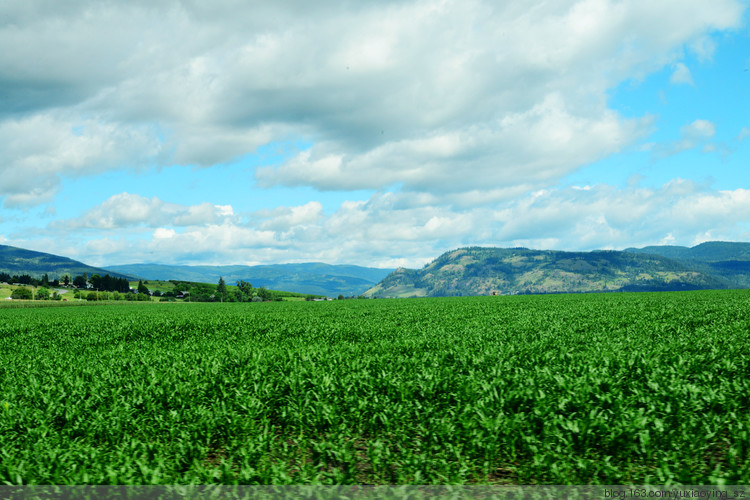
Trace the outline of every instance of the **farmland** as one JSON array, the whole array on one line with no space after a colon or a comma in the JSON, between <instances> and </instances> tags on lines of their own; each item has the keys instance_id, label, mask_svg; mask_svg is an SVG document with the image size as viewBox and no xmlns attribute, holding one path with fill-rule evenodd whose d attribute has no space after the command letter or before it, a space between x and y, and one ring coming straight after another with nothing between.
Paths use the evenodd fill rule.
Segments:
<instances>
[{"instance_id":1,"label":"farmland","mask_svg":"<svg viewBox=\"0 0 750 500\"><path fill-rule=\"evenodd\" d=\"M0 309L0 484L168 484L181 483L278 484L414 483L489 484L750 483L750 291L691 292L265 303L126 303L95 306Z\"/></svg>"}]
</instances>

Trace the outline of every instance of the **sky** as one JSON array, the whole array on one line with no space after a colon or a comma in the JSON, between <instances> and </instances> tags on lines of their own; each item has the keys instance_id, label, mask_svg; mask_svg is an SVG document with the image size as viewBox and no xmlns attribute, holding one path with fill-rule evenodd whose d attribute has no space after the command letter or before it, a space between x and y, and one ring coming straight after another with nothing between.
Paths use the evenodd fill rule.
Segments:
<instances>
[{"instance_id":1,"label":"sky","mask_svg":"<svg viewBox=\"0 0 750 500\"><path fill-rule=\"evenodd\" d=\"M474 245L581 251L664 244L692 246L705 241L750 241L750 3L746 0L513 0L243 1L97 1L11 0L0 5L0 243L61 255L99 266L135 263L230 265L302 262L419 268L447 250Z\"/></svg>"}]
</instances>

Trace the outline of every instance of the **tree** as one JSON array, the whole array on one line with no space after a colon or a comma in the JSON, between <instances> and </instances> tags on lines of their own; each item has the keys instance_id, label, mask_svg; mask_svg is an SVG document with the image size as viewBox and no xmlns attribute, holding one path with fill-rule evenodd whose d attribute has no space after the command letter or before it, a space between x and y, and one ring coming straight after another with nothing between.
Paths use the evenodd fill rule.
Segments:
<instances>
[{"instance_id":1,"label":"tree","mask_svg":"<svg viewBox=\"0 0 750 500\"><path fill-rule=\"evenodd\" d=\"M93 274L90 278L89 280L92 286L95 290L101 290L102 288L102 278L101 276L97 274Z\"/></svg>"},{"instance_id":2,"label":"tree","mask_svg":"<svg viewBox=\"0 0 750 500\"><path fill-rule=\"evenodd\" d=\"M23 274L25 275L18 276L14 276L12 279L13 282L16 283L31 285L32 283L32 277L27 274Z\"/></svg>"},{"instance_id":3,"label":"tree","mask_svg":"<svg viewBox=\"0 0 750 500\"><path fill-rule=\"evenodd\" d=\"M138 287L137 290L138 294L142 294L149 295L149 289L144 285L142 281L139 281Z\"/></svg>"},{"instance_id":4,"label":"tree","mask_svg":"<svg viewBox=\"0 0 750 500\"><path fill-rule=\"evenodd\" d=\"M71 280L70 276L66 274L63 278L63 282L66 287L70 285Z\"/></svg>"},{"instance_id":5,"label":"tree","mask_svg":"<svg viewBox=\"0 0 750 500\"><path fill-rule=\"evenodd\" d=\"M14 290L11 294L11 299L30 300L33 298L32 290L28 288L24 287L19 287Z\"/></svg>"},{"instance_id":6,"label":"tree","mask_svg":"<svg viewBox=\"0 0 750 500\"><path fill-rule=\"evenodd\" d=\"M263 287L262 287L258 289L257 294L263 301L271 300L272 298L272 293L268 290Z\"/></svg>"},{"instance_id":7,"label":"tree","mask_svg":"<svg viewBox=\"0 0 750 500\"><path fill-rule=\"evenodd\" d=\"M37 290L36 298L39 300L48 300L50 297L50 291L47 287L42 287Z\"/></svg>"},{"instance_id":8,"label":"tree","mask_svg":"<svg viewBox=\"0 0 750 500\"><path fill-rule=\"evenodd\" d=\"M87 281L84 274L84 276L79 275L73 279L73 286L77 288L86 288L87 284Z\"/></svg>"},{"instance_id":9,"label":"tree","mask_svg":"<svg viewBox=\"0 0 750 500\"><path fill-rule=\"evenodd\" d=\"M217 290L217 294L219 297L221 302L223 302L226 297L227 293L227 290L225 282L221 276L220 277L218 283Z\"/></svg>"},{"instance_id":10,"label":"tree","mask_svg":"<svg viewBox=\"0 0 750 500\"><path fill-rule=\"evenodd\" d=\"M236 295L238 301L243 302L249 301L253 298L254 290L252 284L248 282L242 280L238 280L237 284L237 288Z\"/></svg>"}]
</instances>

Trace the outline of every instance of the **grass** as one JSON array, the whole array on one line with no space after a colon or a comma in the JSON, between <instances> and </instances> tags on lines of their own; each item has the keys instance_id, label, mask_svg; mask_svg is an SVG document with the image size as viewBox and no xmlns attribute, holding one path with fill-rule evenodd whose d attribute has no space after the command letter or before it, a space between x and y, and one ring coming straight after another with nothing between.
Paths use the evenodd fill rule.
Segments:
<instances>
[{"instance_id":1,"label":"grass","mask_svg":"<svg viewBox=\"0 0 750 500\"><path fill-rule=\"evenodd\" d=\"M30 288L30 285L25 285L19 286L8 284L0 284L0 300L4 300L11 296L12 292L17 288L21 288L23 287ZM60 294L65 298L72 298L72 290L68 290L62 289L64 291ZM41 287L32 287L35 292ZM58 288L48 287L52 292L53 289L58 290ZM68 296L65 295L68 294Z\"/></svg>"},{"instance_id":2,"label":"grass","mask_svg":"<svg viewBox=\"0 0 750 500\"><path fill-rule=\"evenodd\" d=\"M118 306L0 309L0 484L676 484L749 484L750 472L750 291L652 293L240 304L122 304Z\"/></svg>"}]
</instances>

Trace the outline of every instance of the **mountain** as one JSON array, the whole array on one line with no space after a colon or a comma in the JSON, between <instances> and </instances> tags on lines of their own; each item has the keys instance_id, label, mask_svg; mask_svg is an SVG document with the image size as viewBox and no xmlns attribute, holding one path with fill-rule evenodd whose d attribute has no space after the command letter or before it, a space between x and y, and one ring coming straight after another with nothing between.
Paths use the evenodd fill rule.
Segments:
<instances>
[{"instance_id":1,"label":"mountain","mask_svg":"<svg viewBox=\"0 0 750 500\"><path fill-rule=\"evenodd\" d=\"M703 243L693 247L675 246L649 246L641 248L629 248L625 249L626 252L639 253L643 253L662 256L675 259L711 263L711 262L730 261L750 261L750 243L740 242L727 242L713 241Z\"/></svg>"},{"instance_id":2,"label":"mountain","mask_svg":"<svg viewBox=\"0 0 750 500\"><path fill-rule=\"evenodd\" d=\"M108 266L111 271L124 273L148 280L175 280L214 283L221 277L230 285L239 280L250 282L254 287L264 287L269 289L290 291L300 293L333 296L357 296L374 286L394 269L371 268L351 265L332 265L321 263L300 263L251 266L232 265L228 266L185 266L150 264L136 264Z\"/></svg>"},{"instance_id":3,"label":"mountain","mask_svg":"<svg viewBox=\"0 0 750 500\"><path fill-rule=\"evenodd\" d=\"M619 251L563 252L565 251L471 247L447 252L420 270L397 269L363 295L371 297L409 297L573 292L682 290L726 288L734 285L723 278L692 268L684 262L647 252Z\"/></svg>"},{"instance_id":4,"label":"mountain","mask_svg":"<svg viewBox=\"0 0 750 500\"><path fill-rule=\"evenodd\" d=\"M45 273L52 279L68 275L74 277L85 273L89 275L97 274L129 279L170 280L211 283L218 282L220 275L229 285L241 280L249 282L255 287L263 287L274 290L282 290L308 294L332 296L357 296L375 285L393 270L347 265L332 265L320 263L285 264L254 266L177 266L154 264L140 264L109 266L105 269L91 266L65 257L0 244L0 272L12 275L28 275L40 279Z\"/></svg>"},{"instance_id":5,"label":"mountain","mask_svg":"<svg viewBox=\"0 0 750 500\"><path fill-rule=\"evenodd\" d=\"M90 266L75 260L47 253L39 252L0 244L0 273L6 273L12 275L22 275L27 274L35 278L40 278L47 273L50 279L61 278L66 274L73 277L86 273L90 276L97 273L102 276L106 274L119 278L128 278L132 277L123 273L116 273L99 268Z\"/></svg>"},{"instance_id":6,"label":"mountain","mask_svg":"<svg viewBox=\"0 0 750 500\"><path fill-rule=\"evenodd\" d=\"M642 248L627 248L627 252L662 256L680 261L687 266L704 273L710 274L728 283L732 288L750 288L750 243L740 242L723 242L715 241L700 244L691 248L679 246L650 246Z\"/></svg>"}]
</instances>

